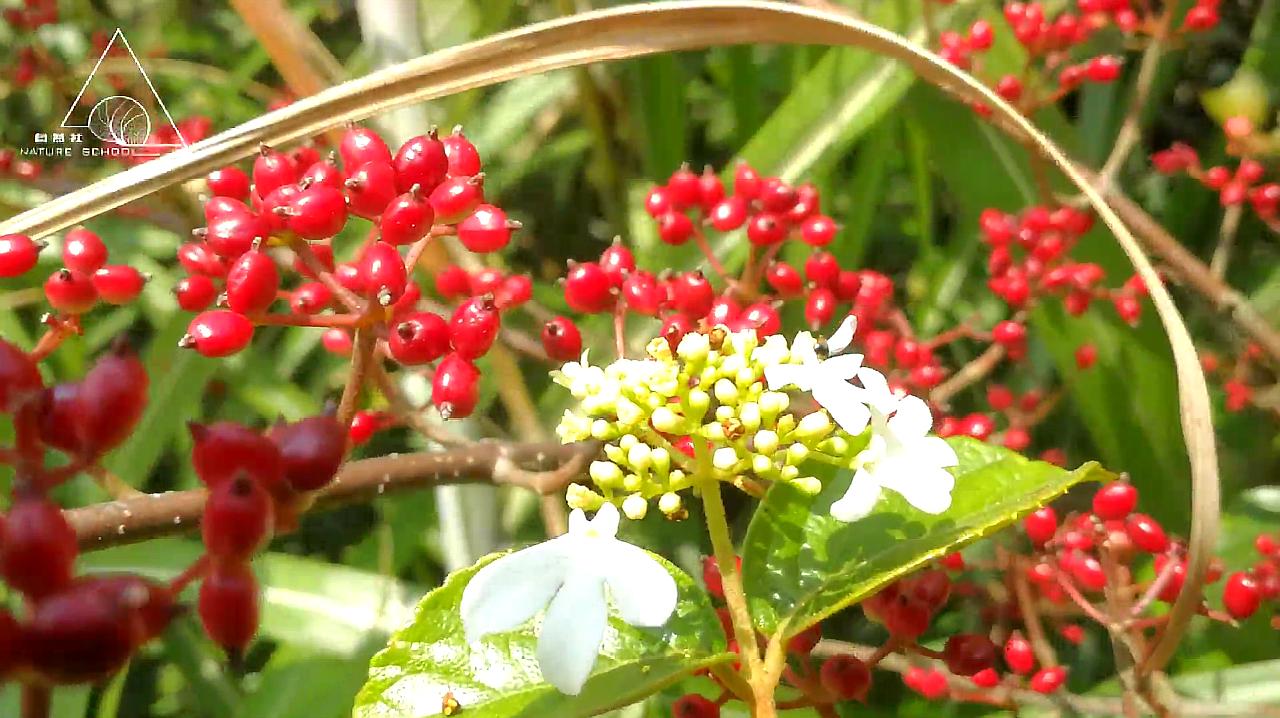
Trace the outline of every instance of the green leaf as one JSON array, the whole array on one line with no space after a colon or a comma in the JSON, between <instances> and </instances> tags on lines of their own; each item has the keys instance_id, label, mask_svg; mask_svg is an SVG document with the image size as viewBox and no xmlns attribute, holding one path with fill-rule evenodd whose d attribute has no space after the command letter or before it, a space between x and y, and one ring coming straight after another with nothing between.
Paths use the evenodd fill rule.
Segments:
<instances>
[{"instance_id":1,"label":"green leaf","mask_svg":"<svg viewBox=\"0 0 1280 718\"><path fill-rule=\"evenodd\" d=\"M356 698L355 718L422 718L440 715L443 698L451 692L466 715L500 718L555 716L561 718L588 716L635 702L694 670L732 659L725 651L722 629L705 593L683 572L663 561L678 583L679 597L675 613L663 629L636 629L612 617L594 673L579 696L566 696L544 681L532 659L538 638L533 624L489 640L477 651L466 643L458 607L465 586L481 567L498 557L492 554L473 566L456 572L420 603L415 621L394 635L387 648L372 659L369 681Z\"/></svg>"},{"instance_id":2,"label":"green leaf","mask_svg":"<svg viewBox=\"0 0 1280 718\"><path fill-rule=\"evenodd\" d=\"M1065 492L1071 486L1083 480L1108 480L1115 477L1092 462L1072 472L1044 462L1032 461L1012 451L966 438L948 439L958 456L960 464L951 470L957 479L950 509L940 515L928 515L909 506L897 493L885 491L875 514L848 524L829 516L830 505L844 494L852 474L846 471L812 498L783 483L770 490L750 523L743 549L743 575L753 614L761 630L771 634L784 625L788 636L873 593L886 584L957 548L994 532Z\"/></svg>"}]
</instances>

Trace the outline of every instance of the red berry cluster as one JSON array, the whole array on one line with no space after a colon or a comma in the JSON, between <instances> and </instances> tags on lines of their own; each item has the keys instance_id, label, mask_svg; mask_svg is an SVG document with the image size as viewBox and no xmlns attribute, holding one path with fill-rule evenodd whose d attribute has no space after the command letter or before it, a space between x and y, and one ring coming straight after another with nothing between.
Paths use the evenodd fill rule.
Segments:
<instances>
[{"instance_id":1,"label":"red berry cluster","mask_svg":"<svg viewBox=\"0 0 1280 718\"><path fill-rule=\"evenodd\" d=\"M206 177L211 196L204 205L207 226L195 231L195 240L179 248L178 259L189 274L174 289L181 307L196 314L182 343L209 357L228 356L245 348L260 324L324 327L324 347L337 354L352 352L352 332L362 328L376 334L380 353L408 366L435 363L433 401L445 418L469 416L477 403L479 371L473 362L489 351L501 326L500 311L528 301L532 287L527 278L484 269L472 275L454 266L437 277L437 287L444 298L462 300L447 317L421 307L422 292L412 274L420 256L432 239L450 234L471 252L490 253L506 247L519 223L509 220L502 209L484 201L480 154L459 128L444 138L433 131L406 141L395 153L373 130L352 126L343 135L335 156L324 159L309 145L288 154L264 147L248 173L232 165ZM354 247L348 261L337 261L335 239L354 217L369 221L368 239ZM300 279L292 289L283 289L290 266ZM378 425L369 414L362 419L361 435ZM271 311L280 299L288 303L288 311ZM291 264L285 262L284 246L291 250Z\"/></svg>"},{"instance_id":2,"label":"red berry cluster","mask_svg":"<svg viewBox=\"0 0 1280 718\"><path fill-rule=\"evenodd\" d=\"M78 555L77 535L48 493L77 474L106 475L98 460L130 436L147 403L148 378L138 358L122 343L100 358L80 381L45 386L33 356L0 339L0 412L12 417L15 445L0 449L0 461L14 469L11 507L0 519L0 578L25 598L26 611L18 617L0 609L0 681L12 677L28 684L46 686L99 681L122 667L139 647L159 635L174 615L174 590L138 576L123 574L75 576L74 563ZM52 449L66 457L61 465L47 466L46 453Z\"/></svg>"},{"instance_id":3,"label":"red berry cluster","mask_svg":"<svg viewBox=\"0 0 1280 718\"><path fill-rule=\"evenodd\" d=\"M34 32L42 26L57 23L59 18L57 0L29 0L20 7L5 7L0 15L19 37L34 37ZM36 45L27 44L17 46L8 75L16 88L23 89L31 84L50 61L45 51Z\"/></svg>"},{"instance_id":4,"label":"red berry cluster","mask_svg":"<svg viewBox=\"0 0 1280 718\"><path fill-rule=\"evenodd\" d=\"M27 182L35 180L42 174L43 166L32 160L18 156L14 150L7 148L0 148L0 178L11 177L17 180Z\"/></svg>"},{"instance_id":5,"label":"red berry cluster","mask_svg":"<svg viewBox=\"0 0 1280 718\"><path fill-rule=\"evenodd\" d=\"M1264 379L1266 371L1262 361L1264 351L1257 343L1249 342L1242 350L1239 357L1228 366L1215 353L1207 352L1201 354L1201 365L1205 373L1211 377L1222 377L1225 396L1224 407L1229 412L1240 412L1252 404L1258 404L1254 387L1268 385L1275 382Z\"/></svg>"},{"instance_id":6,"label":"red berry cluster","mask_svg":"<svg viewBox=\"0 0 1280 718\"><path fill-rule=\"evenodd\" d=\"M264 434L232 422L220 422L208 425L191 424L193 468L209 490L201 526L206 553L188 579L203 575L198 602L199 615L208 635L233 656L243 652L258 629L258 587L248 561L277 532L295 529L299 514L308 507L310 494L328 485L334 478L345 457L346 431L333 416L319 415L291 423L280 422Z\"/></svg>"},{"instance_id":7,"label":"red berry cluster","mask_svg":"<svg viewBox=\"0 0 1280 718\"><path fill-rule=\"evenodd\" d=\"M1267 173L1263 163L1248 157L1243 157L1234 169L1221 165L1206 168L1202 166L1198 153L1193 147L1180 142L1151 155L1152 166L1159 172L1166 175L1186 174L1218 194L1221 205L1225 207L1249 205L1258 217L1275 231L1280 232L1280 182L1273 181L1262 182ZM1232 121L1228 120L1227 127L1230 132Z\"/></svg>"}]
</instances>

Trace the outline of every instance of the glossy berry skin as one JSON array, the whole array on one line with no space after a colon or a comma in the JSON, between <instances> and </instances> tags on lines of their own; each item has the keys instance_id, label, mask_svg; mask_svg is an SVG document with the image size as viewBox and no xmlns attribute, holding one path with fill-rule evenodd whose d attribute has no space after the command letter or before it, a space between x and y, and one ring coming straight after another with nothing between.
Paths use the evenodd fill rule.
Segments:
<instances>
[{"instance_id":1,"label":"glossy berry skin","mask_svg":"<svg viewBox=\"0 0 1280 718\"><path fill-rule=\"evenodd\" d=\"M222 564L215 566L202 582L199 592L197 607L201 621L207 635L232 656L243 654L257 632L259 621L259 591L258 584L249 566L242 564Z\"/></svg>"},{"instance_id":2,"label":"glossy berry skin","mask_svg":"<svg viewBox=\"0 0 1280 718\"><path fill-rule=\"evenodd\" d=\"M765 273L765 280L777 294L784 298L792 298L800 296L803 292L804 286L804 279L792 265L781 261L775 261L768 266Z\"/></svg>"},{"instance_id":3,"label":"glossy berry skin","mask_svg":"<svg viewBox=\"0 0 1280 718\"><path fill-rule=\"evenodd\" d=\"M566 301L572 310L583 313L591 313L602 312L612 308L614 304L614 297L608 276L597 263L586 262L576 264L569 270L564 283L564 292Z\"/></svg>"},{"instance_id":4,"label":"glossy berry skin","mask_svg":"<svg viewBox=\"0 0 1280 718\"><path fill-rule=\"evenodd\" d=\"M510 241L514 224L508 220L505 212L496 206L488 204L481 204L457 226L457 234L459 241L470 251L478 253L488 253L503 249Z\"/></svg>"},{"instance_id":5,"label":"glossy berry skin","mask_svg":"<svg viewBox=\"0 0 1280 718\"><path fill-rule=\"evenodd\" d=\"M1066 679L1066 669L1057 665L1056 667L1043 668L1030 678L1029 687L1038 693L1047 694L1055 692L1063 685Z\"/></svg>"},{"instance_id":6,"label":"glossy berry skin","mask_svg":"<svg viewBox=\"0 0 1280 718\"><path fill-rule=\"evenodd\" d=\"M242 314L258 314L266 311L276 300L280 284L279 272L273 260L264 252L257 250L251 250L240 256L233 264L227 276L226 284L227 306L234 312Z\"/></svg>"},{"instance_id":7,"label":"glossy berry skin","mask_svg":"<svg viewBox=\"0 0 1280 718\"><path fill-rule=\"evenodd\" d=\"M679 311L690 317L703 317L711 310L715 297L714 290L709 281L701 272L694 271L679 274L669 283L673 306Z\"/></svg>"},{"instance_id":8,"label":"glossy berry skin","mask_svg":"<svg viewBox=\"0 0 1280 718\"><path fill-rule=\"evenodd\" d=\"M211 279L203 275L194 275L180 279L175 285L173 292L180 308L189 312L199 312L209 307L216 300L218 293L218 289Z\"/></svg>"},{"instance_id":9,"label":"glossy berry skin","mask_svg":"<svg viewBox=\"0 0 1280 718\"><path fill-rule=\"evenodd\" d=\"M178 261L188 273L194 276L223 277L227 272L227 268L223 261L218 257L206 243L200 242L194 242L181 245L177 252Z\"/></svg>"},{"instance_id":10,"label":"glossy berry skin","mask_svg":"<svg viewBox=\"0 0 1280 718\"><path fill-rule=\"evenodd\" d=\"M992 339L997 343L1007 348L1022 343L1026 337L1026 330L1024 326L1016 322L1006 320L996 324L992 331Z\"/></svg>"},{"instance_id":11,"label":"glossy berry skin","mask_svg":"<svg viewBox=\"0 0 1280 718\"><path fill-rule=\"evenodd\" d=\"M465 269L456 265L450 265L443 268L435 277L435 285L436 291L443 299L452 300L467 296L471 293L471 277Z\"/></svg>"},{"instance_id":12,"label":"glossy berry skin","mask_svg":"<svg viewBox=\"0 0 1280 718\"><path fill-rule=\"evenodd\" d=\"M482 170L482 160L476 147L465 135L461 126L456 126L450 134L441 140L448 162L448 174L452 176L474 176Z\"/></svg>"},{"instance_id":13,"label":"glossy berry skin","mask_svg":"<svg viewBox=\"0 0 1280 718\"><path fill-rule=\"evenodd\" d=\"M406 192L415 185L419 185L424 193L429 193L444 180L448 172L448 160L444 146L433 131L429 134L415 137L405 142L399 149L392 162L396 175L397 188L402 192Z\"/></svg>"},{"instance_id":14,"label":"glossy berry skin","mask_svg":"<svg viewBox=\"0 0 1280 718\"><path fill-rule=\"evenodd\" d=\"M1041 507L1030 514L1024 519L1023 528L1031 542L1038 547L1046 544L1055 536L1058 525L1058 521L1056 513L1052 507Z\"/></svg>"},{"instance_id":15,"label":"glossy berry skin","mask_svg":"<svg viewBox=\"0 0 1280 718\"><path fill-rule=\"evenodd\" d=\"M361 165L350 173L344 184L349 201L348 208L350 212L366 219L374 219L380 216L397 195L394 170L388 161L373 161Z\"/></svg>"},{"instance_id":16,"label":"glossy berry skin","mask_svg":"<svg viewBox=\"0 0 1280 718\"><path fill-rule=\"evenodd\" d=\"M817 287L811 290L807 298L804 311L805 319L809 326L816 330L823 326L828 324L833 320L838 303L834 293L830 289L823 287Z\"/></svg>"},{"instance_id":17,"label":"glossy berry skin","mask_svg":"<svg viewBox=\"0 0 1280 718\"><path fill-rule=\"evenodd\" d=\"M147 406L149 383L148 375L142 363L130 348L121 346L114 351L101 357L80 382L75 403L74 424L80 451L85 457L96 457L116 447L131 435Z\"/></svg>"},{"instance_id":18,"label":"glossy berry skin","mask_svg":"<svg viewBox=\"0 0 1280 718\"><path fill-rule=\"evenodd\" d=\"M380 136L374 130L353 125L344 132L339 144L338 151L344 166L349 169L358 167L370 162L376 162L390 163L392 156L389 148Z\"/></svg>"},{"instance_id":19,"label":"glossy berry skin","mask_svg":"<svg viewBox=\"0 0 1280 718\"><path fill-rule=\"evenodd\" d=\"M449 177L431 192L428 199L434 211L437 224L454 224L464 219L484 202L483 185L484 175L478 175L474 177Z\"/></svg>"},{"instance_id":20,"label":"glossy berry skin","mask_svg":"<svg viewBox=\"0 0 1280 718\"><path fill-rule=\"evenodd\" d=\"M52 273L44 285L45 296L51 307L64 314L81 314L93 308L99 298L90 275L73 269L63 268Z\"/></svg>"},{"instance_id":21,"label":"glossy berry skin","mask_svg":"<svg viewBox=\"0 0 1280 718\"><path fill-rule=\"evenodd\" d=\"M20 276L33 268L38 260L38 255L44 244L32 240L29 236L20 234L0 235L0 278L10 278Z\"/></svg>"},{"instance_id":22,"label":"glossy berry skin","mask_svg":"<svg viewBox=\"0 0 1280 718\"><path fill-rule=\"evenodd\" d=\"M92 283L100 298L105 302L116 305L122 305L130 303L139 296L146 284L148 278L132 266L124 265L106 265L97 270L92 276Z\"/></svg>"},{"instance_id":23,"label":"glossy berry skin","mask_svg":"<svg viewBox=\"0 0 1280 718\"><path fill-rule=\"evenodd\" d=\"M676 246L684 244L693 236L695 229L693 223L687 215L679 211L671 210L658 217L658 231L659 237L664 243Z\"/></svg>"},{"instance_id":24,"label":"glossy berry skin","mask_svg":"<svg viewBox=\"0 0 1280 718\"><path fill-rule=\"evenodd\" d=\"M747 238L753 244L759 246L766 246L780 242L786 238L788 229L786 222L779 216L770 212L760 212L749 218L747 222Z\"/></svg>"},{"instance_id":25,"label":"glossy berry skin","mask_svg":"<svg viewBox=\"0 0 1280 718\"><path fill-rule=\"evenodd\" d=\"M348 438L354 446L359 446L368 442L376 432L385 426L382 415L377 412L365 411L358 411L354 416L348 431Z\"/></svg>"},{"instance_id":26,"label":"glossy berry skin","mask_svg":"<svg viewBox=\"0 0 1280 718\"><path fill-rule=\"evenodd\" d=\"M432 312L423 311L407 314L392 328L388 338L388 346L392 357L402 364L409 365L417 365L432 362L444 355L450 349L449 325L444 318Z\"/></svg>"},{"instance_id":27,"label":"glossy berry skin","mask_svg":"<svg viewBox=\"0 0 1280 718\"><path fill-rule=\"evenodd\" d=\"M69 383L60 383L45 389L42 395L39 413L39 436L45 444L71 454L81 454L81 445L77 430L77 418L79 414L77 403L80 385L78 381Z\"/></svg>"},{"instance_id":28,"label":"glossy berry skin","mask_svg":"<svg viewBox=\"0 0 1280 718\"><path fill-rule=\"evenodd\" d=\"M712 700L697 694L687 694L676 700L672 706L672 718L719 718L721 714L720 706Z\"/></svg>"},{"instance_id":29,"label":"glossy berry skin","mask_svg":"<svg viewBox=\"0 0 1280 718\"><path fill-rule=\"evenodd\" d=\"M396 197L387 205L379 220L379 228L380 238L385 242L396 246L411 244L427 236L435 219L434 211L430 203L416 191L410 191Z\"/></svg>"},{"instance_id":30,"label":"glossy berry skin","mask_svg":"<svg viewBox=\"0 0 1280 718\"><path fill-rule=\"evenodd\" d=\"M317 314L329 306L333 298L332 291L323 283L316 281L311 281L298 286L291 295L289 304L292 311L301 314Z\"/></svg>"},{"instance_id":31,"label":"glossy berry skin","mask_svg":"<svg viewBox=\"0 0 1280 718\"><path fill-rule=\"evenodd\" d=\"M242 170L233 166L212 171L206 177L206 184L210 193L215 196L226 197L241 200L248 198L250 191L250 177Z\"/></svg>"},{"instance_id":32,"label":"glossy berry skin","mask_svg":"<svg viewBox=\"0 0 1280 718\"><path fill-rule=\"evenodd\" d=\"M221 310L205 311L193 318L188 327L187 334L184 338L184 345L193 347L204 356L212 358L224 357L237 353L246 347L252 339L254 327L252 323L243 315L233 311Z\"/></svg>"},{"instance_id":33,"label":"glossy berry skin","mask_svg":"<svg viewBox=\"0 0 1280 718\"><path fill-rule=\"evenodd\" d=\"M726 232L739 229L745 224L748 214L748 206L745 200L738 196L732 196L724 199L714 205L709 212L708 216L712 226L719 231Z\"/></svg>"},{"instance_id":34,"label":"glossy berry skin","mask_svg":"<svg viewBox=\"0 0 1280 718\"><path fill-rule=\"evenodd\" d=\"M92 581L82 581L40 602L22 629L22 641L25 660L30 669L51 684L68 684L100 681L119 670L145 638L146 628L141 615L142 602L135 600L129 592L103 591Z\"/></svg>"},{"instance_id":35,"label":"glossy berry skin","mask_svg":"<svg viewBox=\"0 0 1280 718\"><path fill-rule=\"evenodd\" d=\"M191 460L194 470L203 483L211 489L218 487L240 474L245 474L267 488L277 485L283 475L283 465L279 450L272 441L258 432L236 423L223 421L207 425L192 423L188 424L193 443Z\"/></svg>"},{"instance_id":36,"label":"glossy berry skin","mask_svg":"<svg viewBox=\"0 0 1280 718\"><path fill-rule=\"evenodd\" d=\"M997 655L997 650L993 642L986 635L970 634L957 634L948 639L944 648L944 660L951 673L962 676L972 676L993 666Z\"/></svg>"},{"instance_id":37,"label":"glossy berry skin","mask_svg":"<svg viewBox=\"0 0 1280 718\"><path fill-rule=\"evenodd\" d=\"M629 275L623 283L621 289L621 295L630 310L646 316L656 316L660 310L666 294L663 288L659 286L655 278L651 273L644 271L638 271Z\"/></svg>"},{"instance_id":38,"label":"glossy berry skin","mask_svg":"<svg viewBox=\"0 0 1280 718\"><path fill-rule=\"evenodd\" d=\"M870 671L864 662L851 655L837 655L824 662L819 671L819 678L822 686L842 701L853 700L864 701L873 680Z\"/></svg>"},{"instance_id":39,"label":"glossy berry skin","mask_svg":"<svg viewBox=\"0 0 1280 718\"><path fill-rule=\"evenodd\" d=\"M825 247L833 240L838 230L838 226L833 219L825 215L816 214L806 218L800 226L800 237L805 243L815 247Z\"/></svg>"},{"instance_id":40,"label":"glossy berry skin","mask_svg":"<svg viewBox=\"0 0 1280 718\"><path fill-rule=\"evenodd\" d=\"M404 293L408 279L404 261L395 247L385 242L375 242L366 248L359 266L364 295L385 307L394 304Z\"/></svg>"},{"instance_id":41,"label":"glossy berry skin","mask_svg":"<svg viewBox=\"0 0 1280 718\"><path fill-rule=\"evenodd\" d=\"M285 480L292 489L299 492L316 491L332 482L345 456L346 429L334 418L326 414L306 418L296 422L274 426L268 433L268 438L278 447L283 467Z\"/></svg>"},{"instance_id":42,"label":"glossy berry skin","mask_svg":"<svg viewBox=\"0 0 1280 718\"><path fill-rule=\"evenodd\" d=\"M63 263L67 268L86 274L91 274L104 265L108 257L108 251L102 239L95 233L84 228L76 228L71 230L66 234L62 253Z\"/></svg>"},{"instance_id":43,"label":"glossy berry skin","mask_svg":"<svg viewBox=\"0 0 1280 718\"><path fill-rule=\"evenodd\" d=\"M255 242L271 235L274 230L284 230L284 216L272 213L266 216L275 218L282 226L274 227L272 222L259 215L246 213L222 216L210 222L204 233L205 243L218 255L226 259L233 259L252 249Z\"/></svg>"},{"instance_id":44,"label":"glossy berry skin","mask_svg":"<svg viewBox=\"0 0 1280 718\"><path fill-rule=\"evenodd\" d=\"M824 251L818 251L810 255L804 266L804 272L807 279L820 287L831 287L836 281L840 271L838 260L831 253Z\"/></svg>"},{"instance_id":45,"label":"glossy berry skin","mask_svg":"<svg viewBox=\"0 0 1280 718\"><path fill-rule=\"evenodd\" d=\"M581 356L583 348L583 339L577 326L569 319L559 315L545 324L541 333L541 337L543 348L551 359L563 362L578 360Z\"/></svg>"},{"instance_id":46,"label":"glossy berry skin","mask_svg":"<svg viewBox=\"0 0 1280 718\"><path fill-rule=\"evenodd\" d=\"M479 398L479 371L469 360L455 353L450 353L441 360L437 368L433 381L432 401L445 419L467 417L474 411Z\"/></svg>"},{"instance_id":47,"label":"glossy berry skin","mask_svg":"<svg viewBox=\"0 0 1280 718\"><path fill-rule=\"evenodd\" d=\"M321 340L322 347L328 352L336 356L346 357L351 355L354 346L353 337L347 330L337 327L333 327L324 331Z\"/></svg>"},{"instance_id":48,"label":"glossy berry skin","mask_svg":"<svg viewBox=\"0 0 1280 718\"><path fill-rule=\"evenodd\" d=\"M274 190L284 185L295 183L299 178L299 172L294 160L287 155L276 151L264 145L255 159L252 172L254 191L260 197L265 197Z\"/></svg>"},{"instance_id":49,"label":"glossy berry skin","mask_svg":"<svg viewBox=\"0 0 1280 718\"><path fill-rule=\"evenodd\" d=\"M312 184L294 197L291 203L287 223L288 229L298 236L308 240L319 240L332 237L340 232L347 222L346 199L342 192L331 186L324 184Z\"/></svg>"},{"instance_id":50,"label":"glossy berry skin","mask_svg":"<svg viewBox=\"0 0 1280 718\"><path fill-rule=\"evenodd\" d=\"M724 591L722 574L718 563L714 556L708 556L703 559L702 577L708 592L712 597L723 600L725 596ZM735 563L738 570L741 571L741 557L735 557Z\"/></svg>"},{"instance_id":51,"label":"glossy berry skin","mask_svg":"<svg viewBox=\"0 0 1280 718\"><path fill-rule=\"evenodd\" d=\"M616 241L602 252L598 264L605 273L611 285L619 288L627 276L636 269L636 263L634 255L626 246Z\"/></svg>"},{"instance_id":52,"label":"glossy berry skin","mask_svg":"<svg viewBox=\"0 0 1280 718\"><path fill-rule=\"evenodd\" d=\"M271 496L247 474L242 472L219 484L211 490L207 499L201 526L204 545L209 556L218 562L238 563L246 561L264 545L271 535L274 518Z\"/></svg>"},{"instance_id":53,"label":"glossy berry skin","mask_svg":"<svg viewBox=\"0 0 1280 718\"><path fill-rule=\"evenodd\" d=\"M0 412L12 412L24 403L37 397L43 388L43 381L36 365L25 352L0 337Z\"/></svg>"},{"instance_id":54,"label":"glossy berry skin","mask_svg":"<svg viewBox=\"0 0 1280 718\"><path fill-rule=\"evenodd\" d=\"M1238 620L1244 620L1255 614L1261 605L1262 595L1257 581L1251 574L1244 572L1235 572L1229 576L1224 587L1223 598L1223 606L1231 616Z\"/></svg>"},{"instance_id":55,"label":"glossy berry skin","mask_svg":"<svg viewBox=\"0 0 1280 718\"><path fill-rule=\"evenodd\" d=\"M44 498L24 497L17 500L5 516L4 539L0 546L0 572L9 586L33 600L40 600L66 587L72 580L74 562L78 554L76 535L57 505Z\"/></svg>"},{"instance_id":56,"label":"glossy berry skin","mask_svg":"<svg viewBox=\"0 0 1280 718\"><path fill-rule=\"evenodd\" d=\"M1018 633L1014 633L1006 642L1003 651L1005 662L1011 671L1020 675L1029 673L1033 670L1035 662L1034 652L1029 642Z\"/></svg>"},{"instance_id":57,"label":"glossy berry skin","mask_svg":"<svg viewBox=\"0 0 1280 718\"><path fill-rule=\"evenodd\" d=\"M761 340L770 335L778 333L781 328L781 318L776 308L768 302L755 302L746 307L738 319L736 329L754 329Z\"/></svg>"},{"instance_id":58,"label":"glossy berry skin","mask_svg":"<svg viewBox=\"0 0 1280 718\"><path fill-rule=\"evenodd\" d=\"M501 325L499 313L492 297L487 294L464 301L455 311L450 321L449 328L450 344L457 355L467 359L474 359L486 354L496 338Z\"/></svg>"},{"instance_id":59,"label":"glossy berry skin","mask_svg":"<svg viewBox=\"0 0 1280 718\"><path fill-rule=\"evenodd\" d=\"M1127 482L1112 482L1102 487L1095 493L1092 503L1093 513L1103 520L1121 520L1128 516L1136 507L1138 496L1137 489Z\"/></svg>"}]
</instances>

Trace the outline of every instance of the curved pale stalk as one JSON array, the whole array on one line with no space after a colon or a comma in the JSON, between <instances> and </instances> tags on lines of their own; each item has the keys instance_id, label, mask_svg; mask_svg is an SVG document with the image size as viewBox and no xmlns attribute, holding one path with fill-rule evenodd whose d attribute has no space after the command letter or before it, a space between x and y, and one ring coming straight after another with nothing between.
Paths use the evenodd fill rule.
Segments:
<instances>
[{"instance_id":1,"label":"curved pale stalk","mask_svg":"<svg viewBox=\"0 0 1280 718\"><path fill-rule=\"evenodd\" d=\"M1022 115L976 79L894 33L843 14L782 3L711 0L624 6L540 23L434 53L328 89L177 152L171 153L28 211L1 224L0 233L20 232L41 236L72 225L177 182L193 178L252 154L261 143L276 144L303 139L345 122L363 119L395 108L554 69L675 51L748 43L812 44L854 46L902 61L927 81L961 98L986 104L996 126L1052 163L1077 186L1118 241L1146 285L1172 347L1178 381L1182 425L1191 463L1194 507L1189 546L1188 582L1172 608L1168 625L1143 668L1158 670L1172 655L1198 605L1219 518L1218 472L1208 391L1189 333L1171 298L1134 237L1098 191L1060 149Z\"/></svg>"}]
</instances>

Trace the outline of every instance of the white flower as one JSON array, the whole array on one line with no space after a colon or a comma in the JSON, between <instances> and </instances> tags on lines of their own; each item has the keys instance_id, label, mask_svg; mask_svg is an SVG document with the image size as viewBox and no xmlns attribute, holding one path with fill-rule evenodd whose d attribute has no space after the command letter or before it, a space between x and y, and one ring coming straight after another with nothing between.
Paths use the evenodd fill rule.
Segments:
<instances>
[{"instance_id":1,"label":"white flower","mask_svg":"<svg viewBox=\"0 0 1280 718\"><path fill-rule=\"evenodd\" d=\"M817 343L808 332L798 333L791 346L790 356L793 361L799 358L799 363L774 364L765 368L764 375L769 388L774 390L789 387L810 392L815 400L828 411L839 426L852 435L860 434L867 426L871 418L869 406L884 414L892 411L897 399L889 389L886 379L879 371L862 366L863 354L842 354L852 342L856 328L856 317L848 316L827 343L827 358L821 359L816 351ZM850 383L855 377L860 381L861 387Z\"/></svg>"},{"instance_id":2,"label":"white flower","mask_svg":"<svg viewBox=\"0 0 1280 718\"><path fill-rule=\"evenodd\" d=\"M930 514L939 514L950 508L955 479L945 468L957 465L958 459L950 445L942 438L928 434L932 424L931 413L924 401L914 395L902 398L891 418L875 411L870 443L857 458L858 467L846 494L831 506L831 516L843 521L855 521L869 514L879 498L882 489L890 489L900 494L915 508Z\"/></svg>"},{"instance_id":3,"label":"white flower","mask_svg":"<svg viewBox=\"0 0 1280 718\"><path fill-rule=\"evenodd\" d=\"M579 508L571 513L568 534L505 556L481 568L465 587L461 602L461 616L468 643L473 643L488 635L513 630L546 608L538 636L537 660L545 680L567 695L578 695L590 674L604 639L608 615L606 593L623 622L639 627L664 626L676 607L677 587L668 570L645 550L616 539L620 516L615 506L605 503L590 521Z\"/></svg>"}]
</instances>

